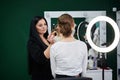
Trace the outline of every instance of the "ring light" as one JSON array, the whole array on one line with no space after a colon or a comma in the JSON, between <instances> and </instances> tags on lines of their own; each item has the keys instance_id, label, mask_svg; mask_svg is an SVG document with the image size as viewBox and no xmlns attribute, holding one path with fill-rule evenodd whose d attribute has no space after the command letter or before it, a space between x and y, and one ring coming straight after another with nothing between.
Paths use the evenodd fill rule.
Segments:
<instances>
[{"instance_id":1,"label":"ring light","mask_svg":"<svg viewBox=\"0 0 120 80\"><path fill-rule=\"evenodd\" d=\"M87 23L89 22L83 21L81 22L80 22L77 28L77 36L80 41L79 31L81 31L79 29L84 26L89 24Z\"/></svg>"},{"instance_id":2,"label":"ring light","mask_svg":"<svg viewBox=\"0 0 120 80\"><path fill-rule=\"evenodd\" d=\"M120 36L119 29L116 23L110 18L106 16L99 16L90 21L90 23L88 25L86 34L88 42L93 49L99 52L109 52L113 50L118 44ZM99 21L105 21L112 25L115 35L115 37L112 44L110 46L102 48L95 45L92 40L91 37L91 29L93 25L97 22Z\"/></svg>"}]
</instances>

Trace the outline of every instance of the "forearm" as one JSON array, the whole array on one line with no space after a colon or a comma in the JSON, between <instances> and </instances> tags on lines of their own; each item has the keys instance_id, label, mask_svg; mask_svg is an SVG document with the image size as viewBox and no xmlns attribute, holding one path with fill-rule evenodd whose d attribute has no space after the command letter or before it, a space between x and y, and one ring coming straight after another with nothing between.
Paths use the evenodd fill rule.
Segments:
<instances>
[{"instance_id":1,"label":"forearm","mask_svg":"<svg viewBox=\"0 0 120 80\"><path fill-rule=\"evenodd\" d=\"M46 50L44 52L45 57L48 59L50 58L50 49L52 44L54 44L54 35L50 34L48 37L48 39L47 39L49 42L50 43Z\"/></svg>"},{"instance_id":2,"label":"forearm","mask_svg":"<svg viewBox=\"0 0 120 80\"><path fill-rule=\"evenodd\" d=\"M51 43L44 52L45 57L48 59L50 58L50 53Z\"/></svg>"}]
</instances>

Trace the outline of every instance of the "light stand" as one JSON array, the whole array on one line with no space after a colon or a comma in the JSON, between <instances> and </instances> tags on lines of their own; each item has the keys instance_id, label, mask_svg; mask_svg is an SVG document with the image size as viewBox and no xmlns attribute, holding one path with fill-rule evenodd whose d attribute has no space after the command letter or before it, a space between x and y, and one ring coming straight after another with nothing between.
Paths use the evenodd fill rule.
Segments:
<instances>
[{"instance_id":1,"label":"light stand","mask_svg":"<svg viewBox=\"0 0 120 80\"><path fill-rule=\"evenodd\" d=\"M104 69L105 69L107 65L106 64L105 54L103 52L102 55L101 62L102 74L102 80L104 80Z\"/></svg>"},{"instance_id":2,"label":"light stand","mask_svg":"<svg viewBox=\"0 0 120 80\"><path fill-rule=\"evenodd\" d=\"M100 57L100 52L98 55L98 59L97 66L101 68L102 70L102 80L104 80L104 71L107 67L106 58L105 57L105 53L102 53L101 58Z\"/></svg>"}]
</instances>

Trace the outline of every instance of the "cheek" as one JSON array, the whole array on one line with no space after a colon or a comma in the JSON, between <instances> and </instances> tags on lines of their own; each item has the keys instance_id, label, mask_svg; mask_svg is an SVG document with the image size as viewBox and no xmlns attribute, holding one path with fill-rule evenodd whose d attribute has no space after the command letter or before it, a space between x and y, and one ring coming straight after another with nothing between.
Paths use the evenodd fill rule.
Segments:
<instances>
[{"instance_id":1,"label":"cheek","mask_svg":"<svg viewBox=\"0 0 120 80\"><path fill-rule=\"evenodd\" d=\"M46 25L44 28L45 33L48 29L48 27Z\"/></svg>"},{"instance_id":2,"label":"cheek","mask_svg":"<svg viewBox=\"0 0 120 80\"><path fill-rule=\"evenodd\" d=\"M45 26L46 31L48 28L48 26Z\"/></svg>"},{"instance_id":3,"label":"cheek","mask_svg":"<svg viewBox=\"0 0 120 80\"><path fill-rule=\"evenodd\" d=\"M35 28L38 30L36 31L40 33L41 32L41 28L39 27Z\"/></svg>"}]
</instances>

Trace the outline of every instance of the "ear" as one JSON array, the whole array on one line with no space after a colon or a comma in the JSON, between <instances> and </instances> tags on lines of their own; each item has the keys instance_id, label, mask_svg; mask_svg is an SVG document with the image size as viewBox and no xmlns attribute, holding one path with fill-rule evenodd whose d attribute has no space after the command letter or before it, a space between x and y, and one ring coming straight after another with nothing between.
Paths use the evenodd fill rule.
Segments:
<instances>
[{"instance_id":1,"label":"ear","mask_svg":"<svg viewBox=\"0 0 120 80\"><path fill-rule=\"evenodd\" d=\"M73 22L72 26L72 30L74 30L76 26L77 25Z\"/></svg>"}]
</instances>

